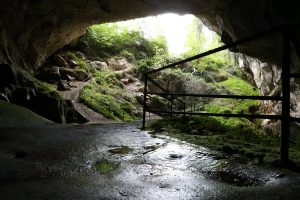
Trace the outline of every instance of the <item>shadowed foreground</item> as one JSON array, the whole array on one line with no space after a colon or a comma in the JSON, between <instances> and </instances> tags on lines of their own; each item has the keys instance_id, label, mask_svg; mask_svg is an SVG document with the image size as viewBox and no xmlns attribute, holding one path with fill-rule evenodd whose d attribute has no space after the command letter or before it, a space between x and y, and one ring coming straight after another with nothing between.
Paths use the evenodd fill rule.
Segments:
<instances>
[{"instance_id":1,"label":"shadowed foreground","mask_svg":"<svg viewBox=\"0 0 300 200\"><path fill-rule=\"evenodd\" d=\"M298 175L282 175L279 171L250 166L243 164L237 164L232 159L228 159L223 155L201 147L197 147L182 143L170 138L158 138L138 129L133 124L107 124L103 125L49 125L41 127L28 128L0 128L0 187L1 199L122 199L273 199L300 199L300 179ZM101 163L115 163L112 169L111 167Z\"/></svg>"}]
</instances>

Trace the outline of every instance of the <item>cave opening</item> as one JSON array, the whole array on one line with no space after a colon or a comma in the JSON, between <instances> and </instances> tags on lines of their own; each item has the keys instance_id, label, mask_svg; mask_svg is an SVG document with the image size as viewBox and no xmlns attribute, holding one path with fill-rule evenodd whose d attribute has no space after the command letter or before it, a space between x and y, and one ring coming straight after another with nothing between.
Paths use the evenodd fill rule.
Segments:
<instances>
[{"instance_id":1,"label":"cave opening","mask_svg":"<svg viewBox=\"0 0 300 200\"><path fill-rule=\"evenodd\" d=\"M97 123L117 121L133 121L141 119L145 105L153 112L144 113L143 119L158 119L167 117L167 122L170 115L165 115L160 112L174 112L175 108L179 109L181 105L172 104L168 96L161 94L165 89L169 92L184 95L174 100L185 103L183 112L190 113L189 118L185 120L186 114L172 115L172 120L167 123L159 120L153 124L160 127L162 123L172 124L173 117L185 117L180 121L187 123L196 121L202 125L196 123L185 130L185 134L197 135L198 139L186 139L190 142L195 143L208 135L217 138L214 143L214 149L229 149L258 162L270 162L278 157L280 142L280 120L245 119L240 116L264 114L276 114L281 112L280 108L273 110L275 106L282 106L274 101L262 101L258 98L250 100L242 98L237 100L225 99L213 99L206 97L199 97L195 95L212 95L251 96L268 95L276 89L280 80L273 81L278 78L280 71L273 71L273 66L242 54L232 53L240 50L236 47L230 48L231 51L226 50L197 61L188 62L162 72L152 74L150 78L156 82L148 84L149 99L143 103L144 89L143 74L149 71L218 47L233 42L228 33L224 32L219 35L209 30L200 19L192 15L179 15L174 13L132 20L98 25L94 25L87 29L86 34L75 40L53 55L50 58L38 73L36 77L58 87L63 97L75 104L75 108L85 120ZM201 117L190 117L200 112L221 114L230 116L237 115L241 117L233 118L213 117L208 120ZM262 151L260 146L264 146L259 139L263 134L267 140L273 140L267 146L273 148L266 153ZM269 68L272 72L272 80L266 80L263 74L262 67ZM60 74L56 81L47 74L51 68L57 70ZM253 141L253 147L245 148L244 143L249 140ZM298 149L292 152L293 159L298 157ZM201 144L210 146L210 139ZM176 133L181 128L177 128L168 131ZM223 132L225 136L217 136ZM157 83L162 88L156 87ZM190 93L194 96L186 96ZM59 69L56 65L61 65Z\"/></svg>"},{"instance_id":2,"label":"cave opening","mask_svg":"<svg viewBox=\"0 0 300 200\"><path fill-rule=\"evenodd\" d=\"M86 34L72 42L57 54L67 54L62 56L69 60L77 61L79 68L91 74L96 74L97 79L92 88L91 84L82 91L80 99L95 110L100 110L106 117L118 120L131 120L135 117L130 115L130 111L116 108L116 106L122 108L123 102L117 102L115 106L109 106L104 98L113 99L121 99L116 96L124 92L124 98L127 102L126 107L130 107L134 110L141 110L133 105L141 104L142 89L143 81L143 73L145 72L200 53L219 46L222 44L221 37L208 29L199 18L192 15L180 15L171 13L152 17L113 23L95 25L87 29ZM237 58L232 52L225 51L209 57L198 63L189 64L175 70L170 70L161 77L154 77L155 79L160 78L165 79L164 86L172 88L173 92L200 93L202 87L205 92L214 92L221 91L222 88L231 87L224 92L229 94L231 90L247 90L253 93L257 93L255 84L251 87L250 78L238 67ZM91 100L97 101L96 97L90 98L98 91L102 91L106 96L101 96L98 103L102 103L105 108L100 108ZM162 107L168 107L158 96L155 103ZM87 55L84 59L79 58L76 51L82 52ZM99 71L91 68L96 63ZM115 78L115 83L113 86L109 83ZM191 84L183 82L188 79L190 79ZM216 108L222 110L227 110L231 108ZM204 109L204 105L199 105L200 109ZM139 102L132 102L132 97ZM227 81L228 77L233 79ZM247 107L245 104L240 107ZM189 88L184 88L187 84ZM237 110L234 112L243 112ZM103 84L105 81L108 85ZM237 83L238 87L234 88ZM194 64L198 67L192 66Z\"/></svg>"},{"instance_id":3,"label":"cave opening","mask_svg":"<svg viewBox=\"0 0 300 200\"><path fill-rule=\"evenodd\" d=\"M0 191L2 199L223 199L299 199L299 185L300 147L299 124L290 122L299 116L299 58L298 31L284 30L284 36L276 34L246 45L235 46L235 42L252 35L285 24L289 24L299 21L298 5L291 1L265 0L244 1L216 0L209 1L179 0L152 1L144 0L80 0L74 1L64 0L40 1L0 1ZM282 115L280 119L265 120L227 117L234 115L260 114ZM213 99L205 95L249 96L267 95L269 100L242 98L234 101L223 98ZM124 22L117 21L159 14L165 12L192 13L196 16L171 14ZM218 47L230 50L196 60L208 51ZM200 113L220 113L226 117L194 115ZM160 25L150 25L145 21L161 20ZM147 119L146 130L141 129L142 117ZM285 165L276 161L280 156ZM204 24L216 33L210 33ZM279 103L274 99L282 99L284 103ZM290 36L290 43L285 37ZM163 65L165 70L159 70Z\"/></svg>"},{"instance_id":4,"label":"cave opening","mask_svg":"<svg viewBox=\"0 0 300 200\"><path fill-rule=\"evenodd\" d=\"M191 123L198 122L187 129L185 134L197 135L198 139L186 139L194 144L208 135L217 138L213 149L227 149L228 145L232 151L247 154L250 159L255 158L258 162L270 161L278 156L280 143L280 120L254 120L256 119L212 117L209 120L191 116L198 112L231 115L240 115L275 114L280 113L281 104L273 101L268 101L241 99L236 100L201 97L195 95L221 95L242 96L277 95L281 92L279 87L281 70L277 70L275 65L265 63L237 52L239 47L233 47L228 50L217 53L199 60L183 63L176 67L162 72L151 74L150 78L156 82L148 84L149 99L144 103L144 73L233 42L232 38L226 31L222 31L218 34L208 29L200 19L191 14L181 15L172 13L156 16L112 23L95 25L88 28L85 34L75 39L52 55L34 73L38 81L35 85L51 96L56 96L51 101L46 100L48 95L36 95L35 91L27 88L20 88L12 98L12 102L24 106L41 115L53 121L63 123L110 123L116 121L125 121L129 122L143 119L169 119L169 116L155 111L173 112L175 108L182 109L182 105L171 104L170 97L160 93L165 89L169 92L184 95L174 100L185 103L184 112L190 113L189 118L185 120L186 114L171 115L179 118L184 117L180 122ZM262 151L260 142L255 142L263 135L273 141L267 145L272 146L270 151L277 152L267 155ZM243 143L247 141L249 136L253 142L253 147L245 148ZM298 151L296 146L292 154L293 159L298 160ZM143 113L145 105L154 112ZM211 146L210 138L208 142L204 140L203 145ZM155 122L155 127L166 122ZM179 127L169 131L177 133ZM18 95L25 95L24 99L19 99ZM4 98L9 99L7 94L2 93ZM237 144L232 146L232 137ZM223 131L225 136L218 136ZM45 105L41 101L45 103L49 109L45 109ZM264 74L271 70L271 74ZM157 83L162 88L156 87Z\"/></svg>"}]
</instances>

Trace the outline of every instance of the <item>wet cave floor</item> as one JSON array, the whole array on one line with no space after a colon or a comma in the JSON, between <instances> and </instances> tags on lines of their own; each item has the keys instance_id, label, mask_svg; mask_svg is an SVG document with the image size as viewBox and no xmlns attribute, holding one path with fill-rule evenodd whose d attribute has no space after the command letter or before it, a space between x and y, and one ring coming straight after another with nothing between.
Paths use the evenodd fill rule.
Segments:
<instances>
[{"instance_id":1,"label":"wet cave floor","mask_svg":"<svg viewBox=\"0 0 300 200\"><path fill-rule=\"evenodd\" d=\"M191 199L286 199L300 199L300 176L295 174L284 174L279 170L239 163L235 160L217 152L201 147L181 142L170 137L150 135L147 131L141 131L135 124L122 124L84 125L49 125L41 127L23 128L0 128L0 189L1 199L7 200L14 199L73 199Z\"/></svg>"}]
</instances>

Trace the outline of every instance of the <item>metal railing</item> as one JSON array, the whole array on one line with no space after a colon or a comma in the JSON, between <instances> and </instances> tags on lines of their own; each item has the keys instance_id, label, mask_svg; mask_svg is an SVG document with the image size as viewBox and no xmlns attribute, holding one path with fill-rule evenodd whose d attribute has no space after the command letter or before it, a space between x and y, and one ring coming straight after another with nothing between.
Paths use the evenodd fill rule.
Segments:
<instances>
[{"instance_id":1,"label":"metal railing","mask_svg":"<svg viewBox=\"0 0 300 200\"><path fill-rule=\"evenodd\" d=\"M173 114L214 116L221 117L255 118L264 119L274 119L281 120L281 137L280 158L283 163L287 163L289 159L289 147L290 129L289 122L300 122L300 119L291 117L290 112L290 78L300 78L300 73L291 73L290 67L291 63L291 42L299 57L300 55L300 46L297 41L297 39L293 33L293 30L299 29L299 24L294 24L292 25L284 25L273 28L245 38L208 51L186 59L182 60L148 72L144 73L144 91L143 114L142 128L145 129L146 116L146 112L152 112L158 114L169 114L172 116ZM250 96L228 95L191 94L183 94L170 92L162 87L154 80L150 76L151 74L196 60L240 45L248 43L275 33L282 33L282 72L281 76L282 82L282 96ZM173 110L172 101L179 97L196 97L215 98L238 99L264 100L281 101L282 103L282 111L280 115L247 114L240 113L240 114L217 113L197 112L189 111L188 113L185 108L183 111L177 110ZM156 110L149 109L147 106L147 99L149 95L157 95L165 98L171 102L170 111ZM149 81L164 92L148 92L148 85Z\"/></svg>"}]
</instances>

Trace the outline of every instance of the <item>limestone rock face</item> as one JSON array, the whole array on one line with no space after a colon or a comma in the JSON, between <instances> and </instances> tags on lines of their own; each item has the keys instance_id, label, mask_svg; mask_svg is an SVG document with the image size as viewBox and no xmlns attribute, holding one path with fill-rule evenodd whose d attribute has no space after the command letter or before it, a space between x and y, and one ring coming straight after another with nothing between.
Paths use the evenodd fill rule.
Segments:
<instances>
[{"instance_id":1,"label":"limestone rock face","mask_svg":"<svg viewBox=\"0 0 300 200\"><path fill-rule=\"evenodd\" d=\"M108 67L113 70L115 71L124 70L132 67L130 63L124 58L120 58L116 57L115 58L111 58L107 60Z\"/></svg>"},{"instance_id":2,"label":"limestone rock face","mask_svg":"<svg viewBox=\"0 0 300 200\"><path fill-rule=\"evenodd\" d=\"M281 74L282 70L280 66L273 64L264 63L255 58L243 55L237 55L239 65L248 75L250 80L260 89L261 95L268 96L282 96ZM291 79L291 112L291 116L299 118L300 116L300 81L296 79ZM282 107L280 102L272 101L263 101L261 105L263 111L267 114L273 114L280 115ZM262 124L266 129L266 130L275 134L280 134L280 122L273 123L271 120L264 120ZM292 59L292 71L297 72L297 67L299 67L300 62L296 59Z\"/></svg>"},{"instance_id":3,"label":"limestone rock face","mask_svg":"<svg viewBox=\"0 0 300 200\"><path fill-rule=\"evenodd\" d=\"M0 5L0 62L6 63L23 68L35 69L42 65L45 59L59 49L84 33L87 27L93 24L142 17L159 14L166 12L191 13L196 15L202 18L206 24L219 33L226 32L233 40L285 23L290 23L299 22L300 15L296 1L288 0L283 1L275 0L255 0L251 1L237 0L166 0L162 1L156 0L130 0L126 1L120 0L47 0L32 1L16 0L1 0ZM276 35L238 48L241 52L264 60L273 63L278 63L278 56L280 52L281 41L280 36Z\"/></svg>"},{"instance_id":4,"label":"limestone rock face","mask_svg":"<svg viewBox=\"0 0 300 200\"><path fill-rule=\"evenodd\" d=\"M239 55L237 56L238 64L238 65L247 73L249 77L249 81L250 81L260 89L262 95L266 95L275 94L277 90L278 91L281 90L281 67L274 64L265 63L255 58L243 55Z\"/></svg>"},{"instance_id":5,"label":"limestone rock face","mask_svg":"<svg viewBox=\"0 0 300 200\"><path fill-rule=\"evenodd\" d=\"M97 61L93 61L89 63L90 68L98 70L108 70L108 66L106 62Z\"/></svg>"}]
</instances>

